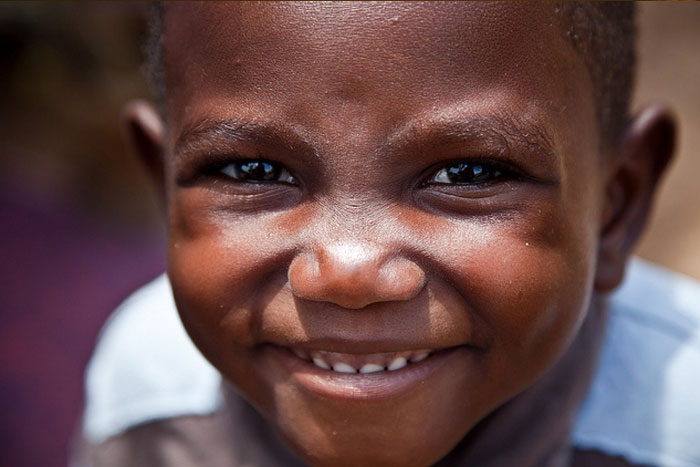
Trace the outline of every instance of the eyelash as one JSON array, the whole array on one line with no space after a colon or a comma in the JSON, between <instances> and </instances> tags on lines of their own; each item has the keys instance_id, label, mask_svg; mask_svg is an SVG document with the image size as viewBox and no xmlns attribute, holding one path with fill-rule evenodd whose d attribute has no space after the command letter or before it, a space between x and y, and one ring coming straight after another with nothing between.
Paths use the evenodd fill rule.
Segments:
<instances>
[{"instance_id":1,"label":"eyelash","mask_svg":"<svg viewBox=\"0 0 700 467\"><path fill-rule=\"evenodd\" d=\"M422 185L462 186L476 188L481 185L489 184L503 178L517 179L521 176L513 170L506 168L501 164L495 164L490 162L474 161L454 161L443 165L430 177ZM220 174L235 181L259 184L274 183L282 183L296 185L297 181L284 166L277 162L266 159L241 159L237 160L225 159L213 163L206 171L212 174ZM246 179L246 174L253 175Z\"/></svg>"},{"instance_id":2,"label":"eyelash","mask_svg":"<svg viewBox=\"0 0 700 467\"><path fill-rule=\"evenodd\" d=\"M420 186L424 188L432 188L440 190L479 192L488 188L505 182L531 180L521 170L504 161L481 160L477 159L473 160L455 160L445 163L430 171L430 175L424 178Z\"/></svg>"},{"instance_id":3,"label":"eyelash","mask_svg":"<svg viewBox=\"0 0 700 467\"><path fill-rule=\"evenodd\" d=\"M233 156L215 153L208 153L196 169L196 173L194 181L203 177L211 177L225 179L221 181L232 180L237 183L269 184L280 183L290 185L298 185L297 181L293 175L283 166L279 163L268 159L258 158L237 158ZM246 172L251 173L254 177L246 178ZM265 179L266 172L269 178Z\"/></svg>"},{"instance_id":4,"label":"eyelash","mask_svg":"<svg viewBox=\"0 0 700 467\"><path fill-rule=\"evenodd\" d=\"M428 183L444 185L468 185L473 186L488 183L500 178L510 175L510 172L503 168L490 163L480 162L456 161L442 166L428 181Z\"/></svg>"},{"instance_id":5,"label":"eyelash","mask_svg":"<svg viewBox=\"0 0 700 467\"><path fill-rule=\"evenodd\" d=\"M219 172L232 179L239 181L253 183L279 183L296 184L296 181L289 171L280 164L276 162L265 159L243 159L245 160L230 161L219 165Z\"/></svg>"}]
</instances>

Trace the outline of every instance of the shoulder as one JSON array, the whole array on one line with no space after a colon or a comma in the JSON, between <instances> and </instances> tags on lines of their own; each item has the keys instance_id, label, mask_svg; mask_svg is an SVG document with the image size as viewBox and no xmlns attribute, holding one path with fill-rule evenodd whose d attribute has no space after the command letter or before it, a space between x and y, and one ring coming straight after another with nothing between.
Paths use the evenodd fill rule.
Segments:
<instances>
[{"instance_id":1,"label":"shoulder","mask_svg":"<svg viewBox=\"0 0 700 467\"><path fill-rule=\"evenodd\" d=\"M168 278L162 275L130 296L111 316L103 328L95 350L86 371L86 400L83 418L83 438L92 443L101 442L134 426L150 421L182 415L201 415L215 412L220 404L219 392L221 381L218 372L202 357L188 338L177 314Z\"/></svg>"},{"instance_id":2,"label":"shoulder","mask_svg":"<svg viewBox=\"0 0 700 467\"><path fill-rule=\"evenodd\" d=\"M635 464L687 467L700 465L700 400L696 396L700 381L700 285L691 279L639 260L633 260L626 279L621 288L611 296L609 321L597 372L586 400L581 408L573 434L573 441L577 448L596 450L623 457Z\"/></svg>"}]
</instances>

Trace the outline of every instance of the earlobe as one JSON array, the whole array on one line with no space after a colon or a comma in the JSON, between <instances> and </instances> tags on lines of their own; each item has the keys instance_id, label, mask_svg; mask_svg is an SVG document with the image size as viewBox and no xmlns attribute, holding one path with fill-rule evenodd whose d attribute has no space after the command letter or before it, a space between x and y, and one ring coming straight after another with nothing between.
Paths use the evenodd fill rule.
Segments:
<instances>
[{"instance_id":1,"label":"earlobe","mask_svg":"<svg viewBox=\"0 0 700 467\"><path fill-rule=\"evenodd\" d=\"M121 118L124 136L129 148L138 156L146 168L151 178L154 182L159 195L163 202L165 198L164 149L164 125L160 116L151 103L143 100L136 100L128 103L122 111Z\"/></svg>"},{"instance_id":2,"label":"earlobe","mask_svg":"<svg viewBox=\"0 0 700 467\"><path fill-rule=\"evenodd\" d=\"M600 292L607 292L617 287L624 277L625 265L646 224L660 179L668 166L674 152L676 125L675 117L668 107L661 105L653 105L644 109L630 124L615 154L611 155L615 163L607 182L601 235L598 253L598 262L595 280L595 288Z\"/></svg>"}]
</instances>

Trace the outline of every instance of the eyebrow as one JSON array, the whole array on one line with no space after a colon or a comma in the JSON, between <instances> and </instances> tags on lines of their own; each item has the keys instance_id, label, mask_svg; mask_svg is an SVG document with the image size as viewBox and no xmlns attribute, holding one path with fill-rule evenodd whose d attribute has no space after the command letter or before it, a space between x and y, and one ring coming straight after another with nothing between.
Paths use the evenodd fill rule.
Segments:
<instances>
[{"instance_id":1,"label":"eyebrow","mask_svg":"<svg viewBox=\"0 0 700 467\"><path fill-rule=\"evenodd\" d=\"M296 132L280 127L270 123L247 120L230 119L226 120L214 120L210 118L203 118L193 123L186 125L180 133L174 145L174 152L176 156L188 151L200 143L213 140L222 140L227 141L264 140L287 146L291 149L301 145L312 151L315 156L316 151L306 138Z\"/></svg>"},{"instance_id":2,"label":"eyebrow","mask_svg":"<svg viewBox=\"0 0 700 467\"><path fill-rule=\"evenodd\" d=\"M377 155L401 148L408 142L428 141L446 137L490 141L501 147L502 152L514 147L527 148L529 153L536 154L549 160L556 160L554 140L544 126L505 116L492 115L484 117L425 119L409 122L395 129L378 148ZM236 119L218 120L204 118L191 124L186 125L175 142L174 151L176 156L191 149L201 142L209 140L265 140L290 147L302 146L318 158L319 153L309 140L297 132L270 123Z\"/></svg>"},{"instance_id":3,"label":"eyebrow","mask_svg":"<svg viewBox=\"0 0 700 467\"><path fill-rule=\"evenodd\" d=\"M441 137L453 137L459 139L487 140L493 142L504 151L512 147L526 148L529 152L551 160L556 159L556 154L554 140L544 126L509 117L496 115L491 115L484 117L450 118L411 122L398 128L390 135L382 146L381 151L386 151L401 147L405 141L429 140Z\"/></svg>"}]
</instances>

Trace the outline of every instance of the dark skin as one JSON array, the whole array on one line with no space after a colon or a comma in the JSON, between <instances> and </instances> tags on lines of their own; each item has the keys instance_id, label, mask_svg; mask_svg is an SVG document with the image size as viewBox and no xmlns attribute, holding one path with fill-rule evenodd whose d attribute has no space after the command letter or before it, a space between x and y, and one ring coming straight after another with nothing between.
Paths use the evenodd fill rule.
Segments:
<instances>
[{"instance_id":1,"label":"dark skin","mask_svg":"<svg viewBox=\"0 0 700 467\"><path fill-rule=\"evenodd\" d=\"M462 440L464 457L488 444L519 445L510 431L533 415L510 407L548 400L551 385L577 373L577 360L593 361L601 333L605 294L621 282L626 261L646 219L656 182L672 155L674 121L665 107L648 107L633 122L617 147L601 148L591 82L585 66L564 35L551 5L487 4L203 4L169 4L165 17L165 60L168 96L166 122L145 102L132 103L124 112L132 142L161 185L169 219L169 274L182 321L200 350L306 462L331 465L430 464L444 457ZM319 368L292 351L363 363L371 355L387 358L430 349L430 357L393 372L343 375ZM528 430L518 430L522 442Z\"/></svg>"}]
</instances>

